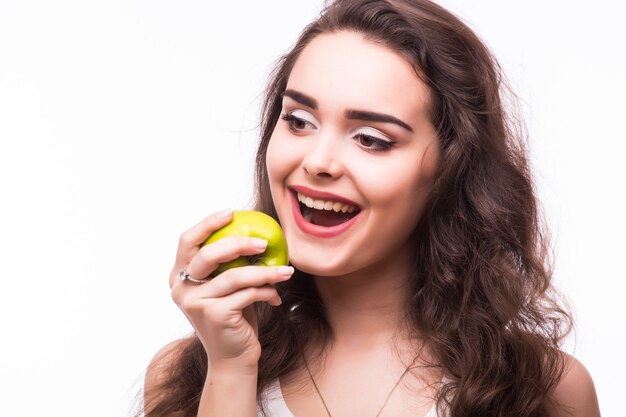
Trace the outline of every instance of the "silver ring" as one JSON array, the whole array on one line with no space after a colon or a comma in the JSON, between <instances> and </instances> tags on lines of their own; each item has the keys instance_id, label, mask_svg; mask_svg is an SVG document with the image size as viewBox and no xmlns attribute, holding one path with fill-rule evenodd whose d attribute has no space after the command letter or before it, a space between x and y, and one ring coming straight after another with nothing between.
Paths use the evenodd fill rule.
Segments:
<instances>
[{"instance_id":1,"label":"silver ring","mask_svg":"<svg viewBox=\"0 0 626 417\"><path fill-rule=\"evenodd\" d=\"M210 280L212 278L206 278L201 280L193 278L190 275L186 270L186 268L182 268L179 272L179 276L182 281L188 280L195 283L204 283Z\"/></svg>"}]
</instances>

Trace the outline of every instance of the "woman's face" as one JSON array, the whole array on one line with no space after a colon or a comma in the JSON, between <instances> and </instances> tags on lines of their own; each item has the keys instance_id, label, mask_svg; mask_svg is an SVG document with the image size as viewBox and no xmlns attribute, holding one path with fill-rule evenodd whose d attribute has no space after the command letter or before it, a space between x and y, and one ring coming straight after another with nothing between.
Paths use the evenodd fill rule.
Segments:
<instances>
[{"instance_id":1,"label":"woman's face","mask_svg":"<svg viewBox=\"0 0 626 417\"><path fill-rule=\"evenodd\" d=\"M410 253L408 240L418 221L439 161L439 150L435 130L429 121L428 108L429 91L406 60L387 47L368 41L355 32L339 32L318 36L303 50L290 75L283 99L282 113L270 139L266 160L272 197L289 246L289 257L292 264L299 269L317 276L343 275L372 268L386 262L408 262L405 254ZM312 197L307 201L313 208L298 203L298 189L301 198Z\"/></svg>"}]
</instances>

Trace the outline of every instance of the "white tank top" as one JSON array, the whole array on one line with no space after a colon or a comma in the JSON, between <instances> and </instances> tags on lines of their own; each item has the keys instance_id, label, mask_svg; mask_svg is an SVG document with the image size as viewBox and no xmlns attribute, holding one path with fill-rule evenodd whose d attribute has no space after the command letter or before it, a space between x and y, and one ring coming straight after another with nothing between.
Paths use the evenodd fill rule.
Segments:
<instances>
[{"instance_id":1,"label":"white tank top","mask_svg":"<svg viewBox=\"0 0 626 417\"><path fill-rule=\"evenodd\" d=\"M266 405L267 417L295 417L288 408L284 400L281 389L280 384L278 379L274 379L266 388L263 393L266 400ZM423 417L438 417L434 403L433 406ZM258 405L257 406L257 417L261 417L263 416Z\"/></svg>"}]
</instances>

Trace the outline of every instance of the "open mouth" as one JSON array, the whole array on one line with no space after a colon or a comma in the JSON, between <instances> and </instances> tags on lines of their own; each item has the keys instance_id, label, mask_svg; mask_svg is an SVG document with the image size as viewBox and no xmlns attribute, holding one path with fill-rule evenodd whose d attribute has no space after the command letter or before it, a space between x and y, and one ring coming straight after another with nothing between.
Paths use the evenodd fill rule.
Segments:
<instances>
[{"instance_id":1,"label":"open mouth","mask_svg":"<svg viewBox=\"0 0 626 417\"><path fill-rule=\"evenodd\" d=\"M358 215L361 210L359 207L349 204L341 202L326 200L314 199L296 191L296 196L302 216L306 222L316 225L326 227L333 227L344 223Z\"/></svg>"}]
</instances>

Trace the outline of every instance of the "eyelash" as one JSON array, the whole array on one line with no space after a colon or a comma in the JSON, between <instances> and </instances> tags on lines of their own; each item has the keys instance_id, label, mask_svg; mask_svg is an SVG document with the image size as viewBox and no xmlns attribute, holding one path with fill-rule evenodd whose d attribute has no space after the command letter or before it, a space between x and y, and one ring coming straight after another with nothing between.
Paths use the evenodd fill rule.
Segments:
<instances>
[{"instance_id":1,"label":"eyelash","mask_svg":"<svg viewBox=\"0 0 626 417\"><path fill-rule=\"evenodd\" d=\"M291 132L298 132L298 128L297 130L293 125L294 122L308 123L310 123L289 113L286 113L281 116L281 119L287 122L288 122L288 126Z\"/></svg>"},{"instance_id":2,"label":"eyelash","mask_svg":"<svg viewBox=\"0 0 626 417\"><path fill-rule=\"evenodd\" d=\"M380 148L375 148L365 147L366 152L384 152L390 150L396 143L379 139L373 136L362 133L358 133L354 137L360 140L367 140L371 141L376 144ZM307 123L311 123L303 119L297 117L289 113L286 113L281 116L281 119L287 122L290 131L294 133L298 133L300 131L293 126L293 122Z\"/></svg>"}]
</instances>

